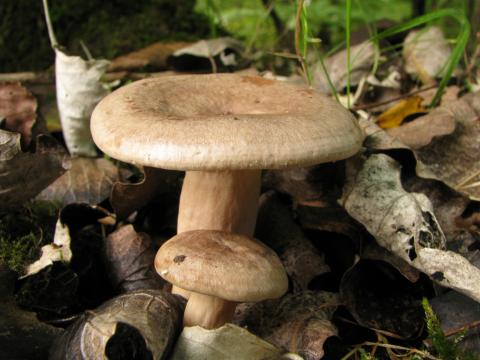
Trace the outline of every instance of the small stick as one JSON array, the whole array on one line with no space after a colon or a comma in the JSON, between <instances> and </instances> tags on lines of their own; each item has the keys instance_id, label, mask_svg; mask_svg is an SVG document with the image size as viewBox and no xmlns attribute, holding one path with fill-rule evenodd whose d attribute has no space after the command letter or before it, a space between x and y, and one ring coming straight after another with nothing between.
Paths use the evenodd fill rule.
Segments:
<instances>
[{"instance_id":1,"label":"small stick","mask_svg":"<svg viewBox=\"0 0 480 360\"><path fill-rule=\"evenodd\" d=\"M427 87L413 91L409 93L398 96L388 100L371 104L361 105L355 107L354 110L365 110L379 106L383 105L412 96L426 91L434 88L438 86L436 85L432 85Z\"/></svg>"}]
</instances>

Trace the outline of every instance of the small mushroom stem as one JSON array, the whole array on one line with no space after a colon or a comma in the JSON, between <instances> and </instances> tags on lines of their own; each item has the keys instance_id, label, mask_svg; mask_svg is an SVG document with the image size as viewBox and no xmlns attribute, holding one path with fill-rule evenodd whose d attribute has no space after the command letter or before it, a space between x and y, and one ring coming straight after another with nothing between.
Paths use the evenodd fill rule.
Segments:
<instances>
[{"instance_id":1,"label":"small mushroom stem","mask_svg":"<svg viewBox=\"0 0 480 360\"><path fill-rule=\"evenodd\" d=\"M187 171L184 180L180 200L177 224L177 233L195 230L220 230L249 236L253 235L256 221L261 183L261 170L239 170L235 171ZM180 295L187 299L190 295L188 291L172 286L172 293Z\"/></svg>"},{"instance_id":2,"label":"small mushroom stem","mask_svg":"<svg viewBox=\"0 0 480 360\"><path fill-rule=\"evenodd\" d=\"M177 233L193 230L221 230L251 236L253 235L256 220L261 182L261 170L240 170L236 171L188 171L185 177L180 198Z\"/></svg>"},{"instance_id":3,"label":"small mushroom stem","mask_svg":"<svg viewBox=\"0 0 480 360\"><path fill-rule=\"evenodd\" d=\"M184 326L193 326L197 325L207 329L212 329L217 328L228 322L232 321L237 303L219 298L214 296L206 295L194 292L191 292L189 299L187 303L184 315Z\"/></svg>"}]
</instances>

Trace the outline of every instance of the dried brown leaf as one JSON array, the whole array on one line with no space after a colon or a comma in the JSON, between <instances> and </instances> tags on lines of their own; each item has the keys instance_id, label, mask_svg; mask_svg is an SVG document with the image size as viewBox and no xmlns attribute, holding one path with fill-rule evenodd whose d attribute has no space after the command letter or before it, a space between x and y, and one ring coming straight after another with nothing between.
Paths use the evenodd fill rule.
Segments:
<instances>
[{"instance_id":1,"label":"dried brown leaf","mask_svg":"<svg viewBox=\"0 0 480 360\"><path fill-rule=\"evenodd\" d=\"M118 182L114 184L110 198L110 202L118 219L124 219L133 212L143 207L158 194L168 192L175 192L179 190L179 180L182 172L174 171L144 167L144 177L139 183L132 183Z\"/></svg>"},{"instance_id":2,"label":"dried brown leaf","mask_svg":"<svg viewBox=\"0 0 480 360\"><path fill-rule=\"evenodd\" d=\"M337 329L330 321L339 303L338 295L334 293L305 291L297 294L289 294L277 300L267 301L253 305L241 314L237 314L236 321L242 326L246 326L254 333L277 346L299 354L307 360L321 359L324 354L323 345L327 338L337 335Z\"/></svg>"},{"instance_id":3,"label":"dried brown leaf","mask_svg":"<svg viewBox=\"0 0 480 360\"><path fill-rule=\"evenodd\" d=\"M435 77L440 76L451 53L451 49L440 28L435 26L431 26L425 29L411 31L404 40L403 51L403 56L406 62L405 69L407 73L416 75L421 79L423 83L430 83Z\"/></svg>"},{"instance_id":4,"label":"dried brown leaf","mask_svg":"<svg viewBox=\"0 0 480 360\"><path fill-rule=\"evenodd\" d=\"M329 266L325 263L324 258L306 237L300 228L293 220L293 215L290 208L282 202L277 194L272 191L262 195L260 199L260 204L255 235L270 247L276 251L282 262L288 275L291 279L294 292L300 292L306 290L309 284L314 278L330 271Z\"/></svg>"},{"instance_id":5,"label":"dried brown leaf","mask_svg":"<svg viewBox=\"0 0 480 360\"><path fill-rule=\"evenodd\" d=\"M148 235L144 233L137 233L134 229L132 225L127 225L118 229L106 237L105 242L106 260L109 270L109 277L112 281L113 287L121 292L126 292L143 288L146 289L162 289L166 282L157 274L153 266L153 262L156 252L152 245L152 241Z\"/></svg>"},{"instance_id":6,"label":"dried brown leaf","mask_svg":"<svg viewBox=\"0 0 480 360\"><path fill-rule=\"evenodd\" d=\"M39 194L36 199L52 201L65 206L71 203L85 203L95 205L109 197L114 183L118 177L117 167L109 161L102 158L98 159L86 158L73 158L71 161L71 166L69 170Z\"/></svg>"},{"instance_id":7,"label":"dried brown leaf","mask_svg":"<svg viewBox=\"0 0 480 360\"><path fill-rule=\"evenodd\" d=\"M25 148L29 145L32 138L32 129L37 117L36 113L38 105L35 97L24 87L17 83L15 84L0 84L0 123L2 118L5 119L4 129L13 132L17 132L21 134L21 145Z\"/></svg>"},{"instance_id":8,"label":"dried brown leaf","mask_svg":"<svg viewBox=\"0 0 480 360\"><path fill-rule=\"evenodd\" d=\"M142 68L146 66L151 66L159 69L163 69L167 67L167 59L176 51L186 47L192 44L191 42L157 42L144 48L113 59L109 66L108 71L134 70Z\"/></svg>"},{"instance_id":9,"label":"dried brown leaf","mask_svg":"<svg viewBox=\"0 0 480 360\"><path fill-rule=\"evenodd\" d=\"M66 169L68 165L68 159L65 150L51 137L44 135L39 135L36 140L36 152L22 152L20 144L20 134L6 131L0 129L0 209L4 209L19 205L34 197L63 173Z\"/></svg>"},{"instance_id":10,"label":"dried brown leaf","mask_svg":"<svg viewBox=\"0 0 480 360\"><path fill-rule=\"evenodd\" d=\"M480 163L479 159L480 149L480 118L464 99L460 99L457 101L442 105L440 109L444 109L450 113L456 121L455 130L451 133L444 136L433 138L431 142L427 145L415 150L415 154L417 159L417 174L424 178L432 178L442 181L450 187L473 200L480 200Z\"/></svg>"}]
</instances>

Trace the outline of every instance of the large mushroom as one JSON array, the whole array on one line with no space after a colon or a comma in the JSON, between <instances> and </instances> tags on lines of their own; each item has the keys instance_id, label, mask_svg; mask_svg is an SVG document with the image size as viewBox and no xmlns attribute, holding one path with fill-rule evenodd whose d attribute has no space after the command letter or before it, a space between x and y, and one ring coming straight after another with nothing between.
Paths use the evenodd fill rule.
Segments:
<instances>
[{"instance_id":1,"label":"large mushroom","mask_svg":"<svg viewBox=\"0 0 480 360\"><path fill-rule=\"evenodd\" d=\"M157 272L166 280L180 288L191 291L184 315L184 326L198 325L207 328L216 328L232 320L237 302L256 302L280 297L285 293L288 287L287 275L279 258L270 248L252 238L245 236L222 231L197 230L180 233L163 244L156 256L155 265Z\"/></svg>"},{"instance_id":2,"label":"large mushroom","mask_svg":"<svg viewBox=\"0 0 480 360\"><path fill-rule=\"evenodd\" d=\"M259 77L230 74L192 75L152 78L132 83L119 89L106 97L98 104L92 115L91 128L94 141L104 152L117 159L139 165L176 170L186 170L180 201L178 221L178 233L201 229L226 231L252 236L256 219L262 169L280 169L311 165L343 159L355 154L360 148L364 135L357 122L349 112L333 100L313 90Z\"/></svg>"}]
</instances>

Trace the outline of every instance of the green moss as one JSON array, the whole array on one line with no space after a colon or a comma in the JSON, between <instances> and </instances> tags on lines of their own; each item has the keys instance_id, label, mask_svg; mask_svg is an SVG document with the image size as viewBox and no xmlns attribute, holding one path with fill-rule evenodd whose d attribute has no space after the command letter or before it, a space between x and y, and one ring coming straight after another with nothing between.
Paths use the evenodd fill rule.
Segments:
<instances>
[{"instance_id":1,"label":"green moss","mask_svg":"<svg viewBox=\"0 0 480 360\"><path fill-rule=\"evenodd\" d=\"M429 338L438 357L444 360L478 360L479 358L474 354L463 351L459 345L461 341L465 336L465 332L456 335L453 339L446 336L441 327L441 323L431 307L427 299L424 298L422 302L425 314L427 327Z\"/></svg>"},{"instance_id":2,"label":"green moss","mask_svg":"<svg viewBox=\"0 0 480 360\"><path fill-rule=\"evenodd\" d=\"M26 265L35 260L39 253L41 246L51 242L53 238L57 213L57 209L53 204L45 202L35 202L27 205L15 211L0 215L0 262L2 262L14 271L21 273Z\"/></svg>"},{"instance_id":3,"label":"green moss","mask_svg":"<svg viewBox=\"0 0 480 360\"><path fill-rule=\"evenodd\" d=\"M51 18L59 43L67 48L71 54L84 54L80 49L79 40L83 41L95 57L110 58L145 46L153 42L163 40L191 40L205 37L209 32L209 23L205 16L197 14L193 11L195 0L184 0L173 2L169 0L139 0L135 1L119 0L49 0ZM54 54L50 46L42 8L42 1L20 0L0 0L0 13L2 17L0 24L0 62L3 72L13 71L42 70L52 65L54 61Z\"/></svg>"}]
</instances>

